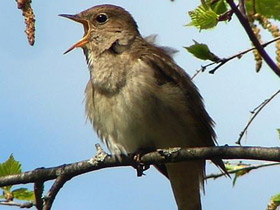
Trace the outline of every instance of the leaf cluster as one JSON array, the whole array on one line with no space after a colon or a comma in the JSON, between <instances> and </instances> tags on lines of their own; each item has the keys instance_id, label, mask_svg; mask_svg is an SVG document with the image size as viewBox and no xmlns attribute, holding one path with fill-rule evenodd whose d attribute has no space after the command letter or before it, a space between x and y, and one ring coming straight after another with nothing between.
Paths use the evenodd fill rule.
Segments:
<instances>
[{"instance_id":1,"label":"leaf cluster","mask_svg":"<svg viewBox=\"0 0 280 210\"><path fill-rule=\"evenodd\" d=\"M254 22L259 22L263 29L269 31L274 38L279 37L280 35L279 28L275 25L268 19L280 20L280 1L276 0L245 0L245 8L251 28L260 43L262 43L261 39L260 30L259 26ZM196 8L188 13L192 21L185 26L193 26L199 29L200 31L203 30L211 29L217 26L219 22L224 21L230 21L232 17L233 13L227 6L226 0L201 0L201 4ZM221 62L221 59L215 59L219 57L213 53L206 44L198 44L195 40L195 44L190 46L186 47L187 51L197 58L204 60L208 60L212 61L216 63ZM256 73L261 69L263 59L256 48L253 53L255 59L256 67ZM276 43L276 49L275 53L278 67L280 67L280 42L279 39Z\"/></svg>"},{"instance_id":2,"label":"leaf cluster","mask_svg":"<svg viewBox=\"0 0 280 210\"><path fill-rule=\"evenodd\" d=\"M19 188L12 190L12 185L8 186L1 187L2 191L2 195L0 195L0 198L4 199L6 203L7 202L12 201L15 199L20 200L33 201L34 199L34 195L33 191L30 191L26 188ZM0 164L0 177L2 177L10 175L19 174L22 172L21 169L21 165L18 160L17 162L14 158L13 155L9 155L11 156L4 162Z\"/></svg>"}]
</instances>

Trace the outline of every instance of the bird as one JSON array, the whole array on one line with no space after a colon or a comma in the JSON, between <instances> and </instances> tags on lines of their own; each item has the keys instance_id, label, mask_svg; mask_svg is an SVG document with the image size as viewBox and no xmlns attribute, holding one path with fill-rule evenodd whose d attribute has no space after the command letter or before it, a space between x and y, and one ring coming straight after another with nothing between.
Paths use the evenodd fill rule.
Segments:
<instances>
[{"instance_id":1,"label":"bird","mask_svg":"<svg viewBox=\"0 0 280 210\"><path fill-rule=\"evenodd\" d=\"M84 28L84 36L78 42L68 49L65 54L76 48L82 48L88 66L90 78L85 90L85 108L87 117L99 137L113 155L124 155L141 153L141 151L153 151L159 149L177 148L212 147L216 145L214 123L206 111L199 91L186 72L176 64L172 57L172 51L165 47L161 47L144 38L140 33L136 22L130 13L121 7L107 4L92 7L75 15L61 14L60 16L70 19L82 24ZM160 164L155 164L156 168L170 180L174 196L179 210L202 210L200 194L204 188L205 160L193 160L183 162ZM212 160L221 170L226 170L222 160L217 158Z\"/></svg>"}]
</instances>

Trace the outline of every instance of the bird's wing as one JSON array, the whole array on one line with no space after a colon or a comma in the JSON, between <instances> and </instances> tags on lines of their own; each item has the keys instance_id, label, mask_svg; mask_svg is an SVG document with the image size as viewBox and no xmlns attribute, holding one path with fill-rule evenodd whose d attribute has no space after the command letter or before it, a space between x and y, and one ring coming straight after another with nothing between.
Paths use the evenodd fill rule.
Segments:
<instances>
[{"instance_id":1,"label":"bird's wing","mask_svg":"<svg viewBox=\"0 0 280 210\"><path fill-rule=\"evenodd\" d=\"M159 85L167 83L172 83L180 88L183 92L185 96L186 103L188 107L192 111L191 113L194 119L198 119L197 122L197 126L200 132L204 132L204 146L215 146L215 133L213 129L213 125L214 123L206 111L203 104L202 98L197 89L185 71L177 65L175 63L171 57L165 53L165 51L161 48L154 49L155 47L148 51L143 53L141 57L142 60L151 67L151 69L155 70L154 74L158 81Z\"/></svg>"},{"instance_id":2,"label":"bird's wing","mask_svg":"<svg viewBox=\"0 0 280 210\"><path fill-rule=\"evenodd\" d=\"M157 79L159 85L164 84L170 82L179 87L183 92L185 96L187 107L188 105L189 110L192 110L190 114L192 115L193 119L196 119L197 125L197 129L201 136L203 144L197 146L215 146L216 141L215 139L216 137L214 129L213 130L214 123L213 121L206 111L203 102L203 100L197 88L191 80L187 73L183 69L176 65L172 58L165 52L164 48L160 48L150 44L149 42L145 44L153 46L148 48L149 50L143 51L143 52L140 58L156 72L154 74ZM227 173L224 164L222 160L217 158L211 160L223 171Z\"/></svg>"}]
</instances>

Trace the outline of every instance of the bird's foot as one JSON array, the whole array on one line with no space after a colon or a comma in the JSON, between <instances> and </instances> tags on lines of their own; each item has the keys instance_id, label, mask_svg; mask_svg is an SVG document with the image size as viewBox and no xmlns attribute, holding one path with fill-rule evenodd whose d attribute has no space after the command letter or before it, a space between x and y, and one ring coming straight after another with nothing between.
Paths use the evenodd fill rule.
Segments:
<instances>
[{"instance_id":1,"label":"bird's foot","mask_svg":"<svg viewBox=\"0 0 280 210\"><path fill-rule=\"evenodd\" d=\"M145 171L149 169L150 167L150 165L149 164L145 164L141 162L141 157L147 153L151 151L144 150L142 149L140 150L139 150L134 154L133 155L133 164L132 166L136 169L137 173L137 176L140 177L143 175L145 175L144 172Z\"/></svg>"}]
</instances>

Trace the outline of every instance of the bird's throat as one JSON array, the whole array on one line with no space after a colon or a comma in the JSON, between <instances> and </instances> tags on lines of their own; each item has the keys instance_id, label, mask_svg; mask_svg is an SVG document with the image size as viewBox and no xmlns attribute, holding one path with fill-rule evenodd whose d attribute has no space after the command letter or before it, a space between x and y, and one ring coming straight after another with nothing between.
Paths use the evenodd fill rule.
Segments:
<instances>
[{"instance_id":1,"label":"bird's throat","mask_svg":"<svg viewBox=\"0 0 280 210\"><path fill-rule=\"evenodd\" d=\"M126 83L126 73L127 71L123 62L122 63L121 55L119 60L114 58L119 55L111 52L112 51L106 51L101 55L97 58L89 51L88 50L85 54L88 63L88 67L90 72L90 78L94 87L95 91L97 91L103 94L110 94L108 95L116 94L121 91L122 87L124 87ZM121 68L119 67L122 66Z\"/></svg>"}]
</instances>

